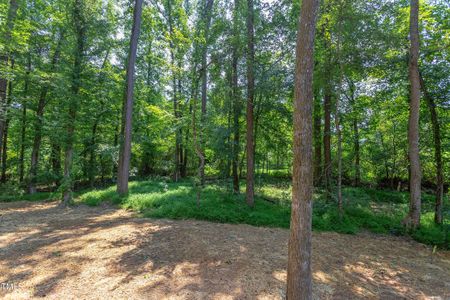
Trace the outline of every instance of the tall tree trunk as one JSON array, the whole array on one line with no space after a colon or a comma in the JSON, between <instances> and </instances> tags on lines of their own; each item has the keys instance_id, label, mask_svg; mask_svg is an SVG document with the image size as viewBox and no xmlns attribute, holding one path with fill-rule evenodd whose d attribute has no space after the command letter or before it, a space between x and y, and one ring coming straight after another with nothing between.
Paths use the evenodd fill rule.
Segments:
<instances>
[{"instance_id":1,"label":"tall tree trunk","mask_svg":"<svg viewBox=\"0 0 450 300\"><path fill-rule=\"evenodd\" d=\"M227 113L227 141L226 150L229 155L227 155L226 159L226 163L224 175L224 179L227 180L229 179L231 174L232 158L233 153L232 138L232 128L233 104L233 100L232 89L230 89L229 94L227 106L228 106ZM230 71L227 76L229 81L233 80L231 79L232 75Z\"/></svg>"},{"instance_id":2,"label":"tall tree trunk","mask_svg":"<svg viewBox=\"0 0 450 300\"><path fill-rule=\"evenodd\" d=\"M51 149L50 162L52 167L52 171L54 175L56 178L54 182L54 183L56 187L60 185L61 173L61 146L58 141L52 141L51 144Z\"/></svg>"},{"instance_id":3,"label":"tall tree trunk","mask_svg":"<svg viewBox=\"0 0 450 300\"><path fill-rule=\"evenodd\" d=\"M255 51L254 46L254 30L253 26L254 20L254 13L253 0L247 0L247 77L247 95L246 120L247 124L246 141L247 155L246 194L246 198L247 204L252 208L254 204L254 123L253 115L254 93L254 55Z\"/></svg>"},{"instance_id":4,"label":"tall tree trunk","mask_svg":"<svg viewBox=\"0 0 450 300\"><path fill-rule=\"evenodd\" d=\"M359 135L358 120L355 116L353 119L353 126L354 142L355 160L355 186L359 186L361 183L361 175L360 154L359 147L360 149L359 140Z\"/></svg>"},{"instance_id":5,"label":"tall tree trunk","mask_svg":"<svg viewBox=\"0 0 450 300\"><path fill-rule=\"evenodd\" d=\"M178 181L180 174L180 148L181 138L179 135L179 131L176 127L180 126L179 121L178 95L177 88L177 73L175 69L176 60L175 55L175 46L173 41L174 37L173 19L172 12L172 4L171 0L168 0L167 15L169 30L170 43L169 47L170 55L170 60L172 68L172 89L173 105L175 124L176 129L175 132L175 141L174 164L174 173L173 175L174 181Z\"/></svg>"},{"instance_id":6,"label":"tall tree trunk","mask_svg":"<svg viewBox=\"0 0 450 300\"><path fill-rule=\"evenodd\" d=\"M176 124L175 141L175 151L174 160L175 164L174 179L177 182L180 177L180 163L181 139L180 132L178 128L181 125L179 124L180 118L179 113L178 94L176 82L176 79L175 70L173 76L173 103L174 115Z\"/></svg>"},{"instance_id":7,"label":"tall tree trunk","mask_svg":"<svg viewBox=\"0 0 450 300\"><path fill-rule=\"evenodd\" d=\"M180 178L184 177L183 174L183 168L184 160L183 162L184 157L183 155L184 151L183 136L183 128L181 123L180 122L183 118L183 114L182 103L181 100L178 104L177 111L178 115L177 117L179 121L178 122L179 125L177 130L178 146L179 147L178 154L179 155L178 160L179 165L178 168L178 174ZM177 89L181 96L182 88L181 84L181 80L179 77L177 80ZM179 61L178 64L177 68L179 71L182 67L181 66L181 61Z\"/></svg>"},{"instance_id":8,"label":"tall tree trunk","mask_svg":"<svg viewBox=\"0 0 450 300\"><path fill-rule=\"evenodd\" d=\"M100 116L97 116L96 120L94 122L93 127L92 125L91 138L89 144L89 159L88 166L89 164L88 170L89 184L92 188L95 184L95 179L96 171L95 173L96 164L95 149L96 141L96 137L98 125L98 121Z\"/></svg>"},{"instance_id":9,"label":"tall tree trunk","mask_svg":"<svg viewBox=\"0 0 450 300\"><path fill-rule=\"evenodd\" d=\"M339 4L338 29L337 38L337 58L339 66L339 91L336 97L336 106L335 123L337 138L337 156L338 166L337 189L337 199L339 212L341 217L343 216L343 209L342 186L342 139L341 122L340 105L341 98L343 94L343 78L344 74L343 63L341 53L341 38L343 33L342 24L342 13L345 9L345 3L341 2Z\"/></svg>"},{"instance_id":10,"label":"tall tree trunk","mask_svg":"<svg viewBox=\"0 0 450 300\"><path fill-rule=\"evenodd\" d=\"M132 122L133 99L134 81L134 76L136 56L141 24L142 5L143 0L136 0L133 15L133 24L130 42L130 46L126 76L126 90L123 104L122 129L122 141L120 149L117 183L117 192L120 194L127 194L128 190L129 170L131 154Z\"/></svg>"},{"instance_id":11,"label":"tall tree trunk","mask_svg":"<svg viewBox=\"0 0 450 300\"><path fill-rule=\"evenodd\" d=\"M258 96L260 97L254 97L253 106L254 109L256 109L256 113L253 114L254 118L253 125L254 129L253 138L254 145L253 143L253 154L255 158L257 147L257 141L259 125L259 122L262 111L263 106L261 105L262 99L262 95ZM254 165L256 163L257 166L256 171L257 174L258 170L258 164L259 162L254 161Z\"/></svg>"},{"instance_id":12,"label":"tall tree trunk","mask_svg":"<svg viewBox=\"0 0 450 300\"><path fill-rule=\"evenodd\" d=\"M384 141L384 137L381 131L379 132L378 132L380 139L381 146L383 151L383 159L385 171L385 175L387 180L389 180L389 178L391 178L389 167L388 158L388 150L386 146Z\"/></svg>"},{"instance_id":13,"label":"tall tree trunk","mask_svg":"<svg viewBox=\"0 0 450 300\"><path fill-rule=\"evenodd\" d=\"M238 171L239 163L240 141L240 132L239 119L241 111L241 104L238 87L238 62L239 56L238 52L239 42L239 30L238 26L239 18L239 0L234 0L233 21L233 39L232 62L232 86L233 108L233 151L232 166L233 188L234 193L240 193L239 180L239 175Z\"/></svg>"},{"instance_id":14,"label":"tall tree trunk","mask_svg":"<svg viewBox=\"0 0 450 300\"><path fill-rule=\"evenodd\" d=\"M331 184L332 186L331 177L332 173L331 150L331 92L329 86L325 87L324 104L324 132L323 136L324 154L324 179L327 199L329 199L331 195ZM328 85L331 83L325 83Z\"/></svg>"},{"instance_id":15,"label":"tall tree trunk","mask_svg":"<svg viewBox=\"0 0 450 300\"><path fill-rule=\"evenodd\" d=\"M427 89L423 77L419 72L420 78L420 84L424 93L424 97L427 103L430 112L433 131L434 146L434 150L436 169L436 191L435 212L435 216L434 220L436 224L442 224L443 220L442 212L443 206L444 181L442 155L441 144L440 126L439 120L436 108L436 105L432 96Z\"/></svg>"},{"instance_id":16,"label":"tall tree trunk","mask_svg":"<svg viewBox=\"0 0 450 300\"><path fill-rule=\"evenodd\" d=\"M408 228L413 229L420 227L421 207L421 169L419 155L419 122L420 100L420 83L418 67L419 47L419 33L418 24L419 4L419 0L410 0L410 38L411 42L409 62L410 97L410 107L408 131L409 159L411 172L410 181L410 205L409 212L403 221L404 225Z\"/></svg>"},{"instance_id":17,"label":"tall tree trunk","mask_svg":"<svg viewBox=\"0 0 450 300\"><path fill-rule=\"evenodd\" d=\"M340 216L342 216L343 212L342 189L342 137L340 119L340 92L336 97L336 101L335 124L337 139L337 159L338 163L337 178L337 200ZM340 85L339 90L342 91L342 80L340 80ZM342 77L342 66L340 72ZM338 50L339 52L339 45Z\"/></svg>"},{"instance_id":18,"label":"tall tree trunk","mask_svg":"<svg viewBox=\"0 0 450 300\"><path fill-rule=\"evenodd\" d=\"M8 134L9 120L6 120L4 129L3 142L2 140L3 144L1 146L2 150L1 165L1 171L0 182L4 183L5 181L6 183L6 179L7 159L7 154L8 138Z\"/></svg>"},{"instance_id":19,"label":"tall tree trunk","mask_svg":"<svg viewBox=\"0 0 450 300\"><path fill-rule=\"evenodd\" d=\"M338 23L339 29L337 33L337 43L336 47L337 51L337 59L339 67L339 83L338 92L336 96L335 107L335 126L337 138L337 160L338 164L337 177L337 199L339 214L341 218L343 215L343 210L342 187L342 137L340 117L341 117L340 110L340 103L341 97L343 93L343 74L344 76L343 63L341 57L341 41L342 29L341 27L342 21L340 17L342 14L343 6L342 1L339 5L339 10Z\"/></svg>"},{"instance_id":20,"label":"tall tree trunk","mask_svg":"<svg viewBox=\"0 0 450 300\"><path fill-rule=\"evenodd\" d=\"M7 167L7 159L8 133L9 129L10 117L8 111L6 111L4 115L6 119L4 123L3 141L2 148L3 148L1 154L2 152L1 176L0 181L5 183L7 179L6 175ZM8 110L11 104L13 91L13 85L11 79L8 83L8 87L6 105L6 109ZM11 71L13 71L14 67L14 61L12 58L11 65Z\"/></svg>"},{"instance_id":21,"label":"tall tree trunk","mask_svg":"<svg viewBox=\"0 0 450 300\"><path fill-rule=\"evenodd\" d=\"M189 126L186 130L185 139L185 141L184 145L185 145L183 153L183 157L182 161L183 161L181 172L181 177L183 178L187 177L188 169L187 171L188 159L188 153L189 137L190 133L189 130ZM190 112L191 114L191 109Z\"/></svg>"},{"instance_id":22,"label":"tall tree trunk","mask_svg":"<svg viewBox=\"0 0 450 300\"><path fill-rule=\"evenodd\" d=\"M197 204L198 208L200 206L201 190L201 186L202 166L204 166L205 158L198 140L196 113L197 109L197 97L198 95L197 90L198 86L196 81L194 81L193 85L194 87L193 92L192 103L193 101L192 108L193 106L192 113L192 121L193 135L193 139L194 149L198 157L200 162L197 175L200 181L197 187Z\"/></svg>"},{"instance_id":23,"label":"tall tree trunk","mask_svg":"<svg viewBox=\"0 0 450 300\"><path fill-rule=\"evenodd\" d=\"M357 117L354 117L353 120L354 141L355 165L355 169L354 186L358 187L359 186L360 186L361 179L360 162L360 153L359 132L358 121Z\"/></svg>"},{"instance_id":24,"label":"tall tree trunk","mask_svg":"<svg viewBox=\"0 0 450 300\"><path fill-rule=\"evenodd\" d=\"M312 159L313 149L312 126L313 92L312 83L314 60L314 42L316 17L319 4L319 0L303 0L300 14L297 37L294 106L294 116L293 169L292 204L288 253L287 288L286 298L290 300L297 299L312 299L312 273L311 269L312 217L313 175L313 163Z\"/></svg>"},{"instance_id":25,"label":"tall tree trunk","mask_svg":"<svg viewBox=\"0 0 450 300\"><path fill-rule=\"evenodd\" d=\"M68 109L66 133L64 167L63 195L61 206L66 206L70 204L72 200L72 185L73 187L72 176L73 150L75 128L76 114L78 109L79 91L81 86L82 66L85 47L85 20L83 14L84 5L83 0L74 0L73 7L73 15L75 38L74 63L72 77L71 96L69 100L69 105Z\"/></svg>"},{"instance_id":26,"label":"tall tree trunk","mask_svg":"<svg viewBox=\"0 0 450 300\"><path fill-rule=\"evenodd\" d=\"M28 193L32 194L36 192L36 179L39 157L40 147L41 143L43 122L44 113L44 109L46 101L46 97L48 88L46 85L43 89L40 95L36 112L36 117L34 127L34 137L31 157L30 172L30 176L28 188Z\"/></svg>"},{"instance_id":27,"label":"tall tree trunk","mask_svg":"<svg viewBox=\"0 0 450 300\"><path fill-rule=\"evenodd\" d=\"M353 114L352 118L353 136L354 159L354 166L355 170L354 181L354 186L358 187L360 184L360 179L361 175L360 170L360 150L359 133L358 118L358 114L357 110L355 106L355 86L351 79L348 83L349 84L350 94L349 100L351 105Z\"/></svg>"},{"instance_id":28,"label":"tall tree trunk","mask_svg":"<svg viewBox=\"0 0 450 300\"><path fill-rule=\"evenodd\" d=\"M121 121L121 115L122 115L121 111L117 111L116 124L114 131L113 145L115 149L118 146L119 142L119 135L121 134L120 129L121 131L121 125L119 128L119 125ZM112 181L114 182L115 177L117 176L118 170L118 163L115 162L117 161L113 161L113 164L111 176Z\"/></svg>"},{"instance_id":29,"label":"tall tree trunk","mask_svg":"<svg viewBox=\"0 0 450 300\"><path fill-rule=\"evenodd\" d=\"M201 116L202 122L204 121L207 109L206 104L207 106L207 62L208 44L209 32L211 20L212 10L213 4L213 0L204 0L203 20L204 24L204 37L205 43L202 48L202 62L201 67L202 89L202 93L201 98L202 96L201 109Z\"/></svg>"},{"instance_id":30,"label":"tall tree trunk","mask_svg":"<svg viewBox=\"0 0 450 300\"><path fill-rule=\"evenodd\" d=\"M89 154L88 169L89 185L94 188L96 176L97 174L96 169L97 160L96 162L97 136L97 130L102 116L105 112L105 107L104 109L105 104L103 100L100 100L100 104L99 113L94 116L94 122L92 126L91 134L91 138L90 138L88 150ZM104 73L104 69L108 61L109 56L110 52L110 49L108 49L102 64L99 81L99 85L102 90L105 80ZM101 93L100 97L105 98L107 97L102 93Z\"/></svg>"},{"instance_id":31,"label":"tall tree trunk","mask_svg":"<svg viewBox=\"0 0 450 300\"><path fill-rule=\"evenodd\" d=\"M397 139L396 140L397 135L396 130L397 125L394 121L393 123L393 128L392 126L393 131L392 133L392 137L391 142L392 140L393 158L392 168L391 183L391 189L395 189L394 184L394 180L396 176L397 169L396 165L397 149L396 145Z\"/></svg>"},{"instance_id":32,"label":"tall tree trunk","mask_svg":"<svg viewBox=\"0 0 450 300\"><path fill-rule=\"evenodd\" d=\"M25 76L25 80L23 93L22 112L21 133L20 144L19 167L19 182L23 182L24 176L24 162L25 144L26 134L27 114L28 94L29 90L29 86L31 67L31 51L27 58L27 68Z\"/></svg>"},{"instance_id":33,"label":"tall tree trunk","mask_svg":"<svg viewBox=\"0 0 450 300\"><path fill-rule=\"evenodd\" d=\"M4 32L5 49L5 53L0 53L0 64L6 69L8 67L10 60L11 49L10 45L12 33L18 8L18 4L17 0L10 0L7 18L6 29ZM8 79L6 78L0 77L0 157L2 157L2 152L3 138L5 134L5 130L7 118L6 116L7 112L7 99Z\"/></svg>"},{"instance_id":34,"label":"tall tree trunk","mask_svg":"<svg viewBox=\"0 0 450 300\"><path fill-rule=\"evenodd\" d=\"M313 120L314 150L314 185L320 186L321 182L322 172L321 168L322 162L322 153L321 149L322 145L321 140L322 139L321 132L321 104L318 97L317 97L314 102Z\"/></svg>"},{"instance_id":35,"label":"tall tree trunk","mask_svg":"<svg viewBox=\"0 0 450 300\"><path fill-rule=\"evenodd\" d=\"M205 43L202 48L201 76L202 81L201 84L201 107L200 130L198 133L199 145L203 150L204 146L204 140L203 135L205 124L206 115L207 109L207 58L209 31L211 20L212 10L213 4L213 0L204 0L204 6L202 14L203 14L204 37ZM205 166L205 160L200 160L200 176L201 186L204 186L205 178L204 170ZM201 152L204 153L204 150Z\"/></svg>"},{"instance_id":36,"label":"tall tree trunk","mask_svg":"<svg viewBox=\"0 0 450 300\"><path fill-rule=\"evenodd\" d=\"M28 185L28 192L33 195L36 191L36 177L38 169L39 155L42 137L42 129L44 121L44 113L45 107L47 103L47 95L50 87L48 83L44 83L39 98L36 111L36 116L34 124L34 134L32 150L30 168L30 173ZM56 69L56 65L59 59L60 54L64 35L61 31L53 56L51 63L50 73L53 73Z\"/></svg>"}]
</instances>

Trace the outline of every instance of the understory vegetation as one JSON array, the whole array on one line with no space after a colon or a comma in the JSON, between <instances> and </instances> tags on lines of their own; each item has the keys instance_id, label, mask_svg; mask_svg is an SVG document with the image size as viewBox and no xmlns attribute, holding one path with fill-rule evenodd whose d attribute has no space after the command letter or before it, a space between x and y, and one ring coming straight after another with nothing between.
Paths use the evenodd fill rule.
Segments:
<instances>
[{"instance_id":1,"label":"understory vegetation","mask_svg":"<svg viewBox=\"0 0 450 300\"><path fill-rule=\"evenodd\" d=\"M311 258L312 230L354 234L360 232L407 236L436 248L450 249L450 207L449 203L450 171L450 5L448 0L232 0L8 0L0 2L0 201L60 201L60 209L76 204L97 205L111 203L150 218L190 219L271 227L289 228L286 299L313 299Z\"/></svg>"},{"instance_id":2,"label":"understory vegetation","mask_svg":"<svg viewBox=\"0 0 450 300\"><path fill-rule=\"evenodd\" d=\"M218 181L207 185L201 192L200 206L197 205L197 189L191 179L175 183L163 177L156 177L149 180L129 182L129 196L118 196L115 185L102 189L88 189L75 193L76 203L97 206L104 202L109 202L137 212L146 217L180 219L193 219L224 223L244 224L273 227L289 228L291 192L291 186L288 180L269 177L260 178L255 191L255 207L251 208L245 203L245 182L242 182L240 194L234 194L230 181ZM422 198L422 207L421 228L408 233L401 225L401 221L408 209L409 193L388 190L359 187L343 187L344 213L340 218L335 200L326 201L323 189L316 189L314 194L313 215L313 229L317 231L332 231L349 234L354 234L365 230L376 233L396 235L409 235L419 242L445 249L450 249L450 209L449 200L445 199L444 225L434 224L434 195L423 193ZM27 200L33 201L50 200L59 200L60 194L42 192L31 195L14 196L2 195L0 201Z\"/></svg>"}]
</instances>

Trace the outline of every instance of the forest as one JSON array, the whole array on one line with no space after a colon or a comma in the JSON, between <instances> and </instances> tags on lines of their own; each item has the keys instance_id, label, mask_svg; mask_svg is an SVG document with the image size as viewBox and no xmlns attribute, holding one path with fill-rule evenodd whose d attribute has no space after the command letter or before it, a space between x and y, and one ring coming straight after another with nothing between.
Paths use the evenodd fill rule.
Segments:
<instances>
[{"instance_id":1,"label":"forest","mask_svg":"<svg viewBox=\"0 0 450 300\"><path fill-rule=\"evenodd\" d=\"M123 293L127 283L134 289L145 276L166 276L163 285L148 287L136 294L107 294L116 298L238 299L259 297L296 299L405 298L450 297L450 252L450 134L450 4L444 0L24 0L0 0L0 251L0 294L17 300L44 296L103 298L106 294L80 295L84 272L64 269L52 275L44 270L57 261L69 264L70 243L88 247L83 240L101 228L111 236L122 229L133 241L111 239L111 245L136 245L148 241L146 261L138 261L133 251L120 254L121 272L102 276L119 279L126 272L128 281L118 284ZM278 243L257 254L256 258L238 256L245 267L211 275L200 258L222 250L224 265L235 266L236 253L226 247L241 233L246 244L236 248L254 250L276 238ZM316 240L350 247L337 273L326 272L327 261L316 260ZM349 264L350 256L359 254L359 258L384 256L361 271L376 288L366 287ZM390 244L412 252L393 252L399 260L408 257L416 266L398 264L381 275L370 271L388 261ZM275 275L274 266L254 265L281 251L284 255L277 264L283 275L258 280L251 276L251 269ZM171 277L181 267L180 278L188 277L194 264L201 283L186 285ZM32 269L31 260L40 261L40 273L21 274L18 265ZM173 256L164 248L165 236L180 243ZM180 241L198 230L206 243ZM12 262L12 254L30 255L30 261ZM375 249L350 248L352 243L371 244ZM224 282L221 275L249 279ZM69 287L64 280L78 280L80 288ZM83 234L66 237L64 232L81 230ZM121 228L126 224L136 229L130 233ZM436 269L425 269L430 258ZM333 259L334 249L322 259ZM139 234L139 222L148 222ZM44 282L37 282L39 276L50 277ZM215 284L208 282L208 276L218 279ZM323 244L320 253L329 251ZM413 283L420 276L422 284Z\"/></svg>"}]
</instances>

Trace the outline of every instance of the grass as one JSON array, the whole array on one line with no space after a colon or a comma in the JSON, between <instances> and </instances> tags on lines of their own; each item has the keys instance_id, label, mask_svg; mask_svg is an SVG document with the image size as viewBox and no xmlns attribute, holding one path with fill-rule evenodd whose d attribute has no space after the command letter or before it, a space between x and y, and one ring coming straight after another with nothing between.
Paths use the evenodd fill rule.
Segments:
<instances>
[{"instance_id":1,"label":"grass","mask_svg":"<svg viewBox=\"0 0 450 300\"><path fill-rule=\"evenodd\" d=\"M232 194L229 183L213 184L207 185L202 191L201 195L200 206L197 206L197 192L191 181L173 182L167 182L162 179L156 179L149 181L138 181L130 182L129 188L130 192L127 197L121 197L116 194L114 186L104 189L80 191L76 194L76 202L94 206L98 205L105 200L140 213L146 217L180 219L194 219L225 223L246 224L262 226L288 228L290 219L290 206L291 188L289 182L282 180L263 180L256 189L255 204L254 208L250 208L246 205L244 192L239 195ZM448 198L444 210L447 214L444 225L440 226L435 225L433 221L434 195L422 194L423 206L421 228L413 232L407 233L400 224L408 209L408 193L364 188L345 187L342 192L345 203L344 217L340 217L335 203L325 201L322 192L318 189L314 195L313 216L313 229L317 231L333 231L342 233L353 234L363 230L378 233L400 235L409 234L418 241L443 248L450 249L450 219ZM21 195L19 200L30 200L34 201L54 198L60 194L39 193L34 195ZM0 201L5 201L2 195Z\"/></svg>"}]
</instances>

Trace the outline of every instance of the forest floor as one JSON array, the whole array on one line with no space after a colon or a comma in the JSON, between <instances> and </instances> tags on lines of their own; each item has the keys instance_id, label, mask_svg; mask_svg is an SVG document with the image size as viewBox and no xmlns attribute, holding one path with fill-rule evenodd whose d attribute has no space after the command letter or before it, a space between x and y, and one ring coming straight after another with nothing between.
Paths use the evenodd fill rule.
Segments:
<instances>
[{"instance_id":1,"label":"forest floor","mask_svg":"<svg viewBox=\"0 0 450 300\"><path fill-rule=\"evenodd\" d=\"M80 205L65 209L58 208L55 202L26 202L0 203L0 298L13 299L47 298L53 299L284 299L286 274L288 230L284 229L192 221L140 218L134 213L105 204L95 207ZM407 238L367 233L352 235L325 232L313 233L313 258L314 294L317 299L395 299L399 298L416 299L450 299L450 251L438 251L434 254L431 248Z\"/></svg>"}]
</instances>

